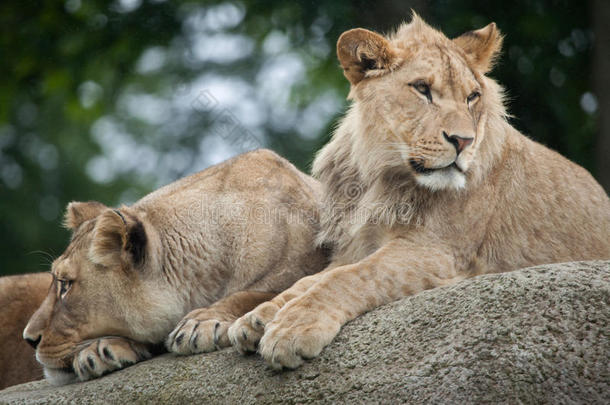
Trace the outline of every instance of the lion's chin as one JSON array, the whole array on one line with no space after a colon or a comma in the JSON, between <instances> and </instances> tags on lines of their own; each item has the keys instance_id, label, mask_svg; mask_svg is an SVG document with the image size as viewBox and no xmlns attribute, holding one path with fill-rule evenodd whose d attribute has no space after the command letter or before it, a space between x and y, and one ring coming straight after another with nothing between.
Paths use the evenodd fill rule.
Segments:
<instances>
[{"instance_id":1,"label":"lion's chin","mask_svg":"<svg viewBox=\"0 0 610 405\"><path fill-rule=\"evenodd\" d=\"M78 381L77 376L72 367L71 362L73 354L73 350L66 350L64 354L58 357L54 357L48 356L48 353L37 350L36 355L36 359L43 367L44 378L52 385L57 386L68 384Z\"/></svg>"},{"instance_id":2,"label":"lion's chin","mask_svg":"<svg viewBox=\"0 0 610 405\"><path fill-rule=\"evenodd\" d=\"M45 379L52 385L59 386L73 383L78 381L77 377L71 368L50 368L45 366L43 369Z\"/></svg>"},{"instance_id":3,"label":"lion's chin","mask_svg":"<svg viewBox=\"0 0 610 405\"><path fill-rule=\"evenodd\" d=\"M416 179L417 183L433 191L445 190L447 189L460 190L465 188L466 182L466 176L462 172L451 166L446 168L431 171L427 173L417 174Z\"/></svg>"}]
</instances>

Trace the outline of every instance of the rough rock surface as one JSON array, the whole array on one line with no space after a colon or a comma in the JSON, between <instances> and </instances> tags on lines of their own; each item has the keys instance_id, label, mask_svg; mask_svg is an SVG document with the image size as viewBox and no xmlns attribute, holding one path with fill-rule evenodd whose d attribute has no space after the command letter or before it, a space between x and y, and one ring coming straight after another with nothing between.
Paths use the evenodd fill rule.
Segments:
<instances>
[{"instance_id":1,"label":"rough rock surface","mask_svg":"<svg viewBox=\"0 0 610 405\"><path fill-rule=\"evenodd\" d=\"M346 325L332 344L317 358L295 371L275 372L267 368L257 355L242 357L232 350L181 358L165 355L93 381L52 388L44 380L12 387L0 392L0 403L232 403L236 404L263 403L579 403L610 403L610 261L539 266L510 273L477 277L453 286L427 291L375 310Z\"/></svg>"}]
</instances>

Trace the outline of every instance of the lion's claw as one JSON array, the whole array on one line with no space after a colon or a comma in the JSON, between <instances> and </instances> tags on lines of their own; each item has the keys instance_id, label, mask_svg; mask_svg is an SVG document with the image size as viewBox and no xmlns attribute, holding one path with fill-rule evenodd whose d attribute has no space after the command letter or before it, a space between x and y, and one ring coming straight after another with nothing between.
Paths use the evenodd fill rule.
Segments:
<instances>
[{"instance_id":1,"label":"lion's claw","mask_svg":"<svg viewBox=\"0 0 610 405\"><path fill-rule=\"evenodd\" d=\"M107 338L100 338L75 355L72 364L75 373L80 381L84 381L101 376L110 372L127 367L140 361L148 359L151 355L146 345L118 337L109 337Z\"/></svg>"},{"instance_id":2,"label":"lion's claw","mask_svg":"<svg viewBox=\"0 0 610 405\"><path fill-rule=\"evenodd\" d=\"M260 305L234 322L227 332L231 343L239 353L243 354L256 351L259 342L265 331L265 327L273 318L279 309L277 305L272 302L265 302Z\"/></svg>"},{"instance_id":3,"label":"lion's claw","mask_svg":"<svg viewBox=\"0 0 610 405\"><path fill-rule=\"evenodd\" d=\"M340 329L341 323L325 312L311 310L309 305L301 305L306 298L302 297L290 302L279 311L273 321L267 325L265 332L260 341L258 350L260 354L270 366L275 369L287 368L292 369L299 367L305 360L318 356L325 346L329 345Z\"/></svg>"},{"instance_id":4,"label":"lion's claw","mask_svg":"<svg viewBox=\"0 0 610 405\"><path fill-rule=\"evenodd\" d=\"M170 334L166 342L167 349L171 352L182 355L186 355L212 351L231 346L227 336L227 331L231 322L214 319L206 319L207 316L206 309L192 311L186 316Z\"/></svg>"}]
</instances>

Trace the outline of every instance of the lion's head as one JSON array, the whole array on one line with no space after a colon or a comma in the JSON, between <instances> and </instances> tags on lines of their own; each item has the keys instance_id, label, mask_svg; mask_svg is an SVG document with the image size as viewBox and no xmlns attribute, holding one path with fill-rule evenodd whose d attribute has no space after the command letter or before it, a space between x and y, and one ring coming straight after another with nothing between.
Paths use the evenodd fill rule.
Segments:
<instances>
[{"instance_id":1,"label":"lion's head","mask_svg":"<svg viewBox=\"0 0 610 405\"><path fill-rule=\"evenodd\" d=\"M385 167L402 167L413 175L417 183L433 190L463 188L470 177L475 176L489 117L505 117L500 86L484 75L490 70L501 47L502 37L494 22L476 31L468 32L452 40L429 26L415 14L411 22L403 25L393 34L386 37L364 29L353 29L342 34L337 43L337 53L345 74L352 86L350 97L355 101L343 125L351 133L352 155L358 156L362 173L376 175Z\"/></svg>"},{"instance_id":2,"label":"lion's head","mask_svg":"<svg viewBox=\"0 0 610 405\"><path fill-rule=\"evenodd\" d=\"M36 348L37 359L43 364L47 378L54 382L63 383L73 378L72 362L74 355L95 338L106 336L120 336L144 343L157 343L162 341L182 314L183 310L167 291L167 285L155 270L155 232L147 226L145 216L127 207L115 210L96 202L72 202L68 206L64 224L73 232L71 242L64 253L54 261L52 267L53 283L43 303L30 320L24 331L24 338Z\"/></svg>"}]
</instances>

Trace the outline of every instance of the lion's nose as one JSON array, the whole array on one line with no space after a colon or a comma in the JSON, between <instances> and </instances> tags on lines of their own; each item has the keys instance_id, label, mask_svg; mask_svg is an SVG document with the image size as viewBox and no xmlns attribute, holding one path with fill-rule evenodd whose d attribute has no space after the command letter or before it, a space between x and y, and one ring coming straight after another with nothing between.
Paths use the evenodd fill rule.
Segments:
<instances>
[{"instance_id":1,"label":"lion's nose","mask_svg":"<svg viewBox=\"0 0 610 405\"><path fill-rule=\"evenodd\" d=\"M25 341L29 344L35 349L36 349L41 340L41 335L39 334L36 336L31 336L24 331L23 337Z\"/></svg>"},{"instance_id":2,"label":"lion's nose","mask_svg":"<svg viewBox=\"0 0 610 405\"><path fill-rule=\"evenodd\" d=\"M457 154L461 153L464 149L472 143L474 139L473 137L463 137L455 134L449 135L443 130L443 135L445 139L455 147Z\"/></svg>"}]
</instances>

